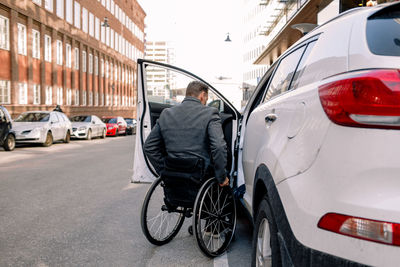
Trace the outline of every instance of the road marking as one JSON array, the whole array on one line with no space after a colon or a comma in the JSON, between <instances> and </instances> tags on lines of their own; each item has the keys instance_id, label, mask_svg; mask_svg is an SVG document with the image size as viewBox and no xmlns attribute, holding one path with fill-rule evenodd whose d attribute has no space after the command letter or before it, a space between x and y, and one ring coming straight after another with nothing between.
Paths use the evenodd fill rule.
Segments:
<instances>
[{"instance_id":1,"label":"road marking","mask_svg":"<svg viewBox=\"0 0 400 267\"><path fill-rule=\"evenodd\" d=\"M224 253L224 254L218 257L214 258L214 267L228 267L229 265L227 255L227 253Z\"/></svg>"}]
</instances>

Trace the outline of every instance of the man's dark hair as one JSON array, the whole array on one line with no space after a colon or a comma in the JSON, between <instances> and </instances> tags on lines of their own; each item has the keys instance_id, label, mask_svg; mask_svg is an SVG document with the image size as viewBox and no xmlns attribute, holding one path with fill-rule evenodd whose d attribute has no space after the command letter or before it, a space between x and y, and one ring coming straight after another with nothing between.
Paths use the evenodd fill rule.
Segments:
<instances>
[{"instance_id":1,"label":"man's dark hair","mask_svg":"<svg viewBox=\"0 0 400 267\"><path fill-rule=\"evenodd\" d=\"M189 83L186 90L186 96L197 97L201 94L200 93L204 91L205 92L208 94L208 86L205 84L201 82L197 81L193 81Z\"/></svg>"}]
</instances>

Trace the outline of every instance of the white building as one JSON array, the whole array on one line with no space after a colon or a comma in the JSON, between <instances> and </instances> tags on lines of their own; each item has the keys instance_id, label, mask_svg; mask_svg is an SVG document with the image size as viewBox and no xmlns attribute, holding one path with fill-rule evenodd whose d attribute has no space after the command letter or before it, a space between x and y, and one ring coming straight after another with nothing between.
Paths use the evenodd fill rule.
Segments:
<instances>
[{"instance_id":1,"label":"white building","mask_svg":"<svg viewBox=\"0 0 400 267\"><path fill-rule=\"evenodd\" d=\"M154 97L162 98L166 99L170 98L171 94L171 90L176 89L176 83L174 75L169 71L164 69L158 68L149 68L147 71L147 86L148 94ZM158 62L169 64L173 65L175 58L174 49L170 46L168 42L162 41L146 41L145 48L145 59Z\"/></svg>"}]
</instances>

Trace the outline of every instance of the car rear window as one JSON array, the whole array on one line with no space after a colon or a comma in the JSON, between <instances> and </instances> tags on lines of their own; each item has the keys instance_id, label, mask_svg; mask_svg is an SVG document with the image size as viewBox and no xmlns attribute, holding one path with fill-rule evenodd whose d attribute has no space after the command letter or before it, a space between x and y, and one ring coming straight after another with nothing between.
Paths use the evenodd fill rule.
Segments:
<instances>
[{"instance_id":1,"label":"car rear window","mask_svg":"<svg viewBox=\"0 0 400 267\"><path fill-rule=\"evenodd\" d=\"M383 9L375 14L368 18L367 25L367 40L368 46L371 52L377 55L392 56L400 56L400 3Z\"/></svg>"},{"instance_id":2,"label":"car rear window","mask_svg":"<svg viewBox=\"0 0 400 267\"><path fill-rule=\"evenodd\" d=\"M117 118L104 118L101 120L105 123L117 123Z\"/></svg>"}]
</instances>

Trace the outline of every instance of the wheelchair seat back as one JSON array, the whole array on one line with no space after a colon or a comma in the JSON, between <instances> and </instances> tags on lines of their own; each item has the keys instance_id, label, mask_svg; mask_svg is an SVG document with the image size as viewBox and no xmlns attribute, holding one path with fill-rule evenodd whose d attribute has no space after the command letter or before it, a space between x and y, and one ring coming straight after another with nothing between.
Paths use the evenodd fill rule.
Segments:
<instances>
[{"instance_id":1,"label":"wheelchair seat back","mask_svg":"<svg viewBox=\"0 0 400 267\"><path fill-rule=\"evenodd\" d=\"M164 169L161 173L161 178L164 183L164 187L165 203L171 207L178 207L193 208L196 197L199 190L204 181L204 176L205 170L203 158L193 157L178 158L172 157L166 157L164 165Z\"/></svg>"}]
</instances>

